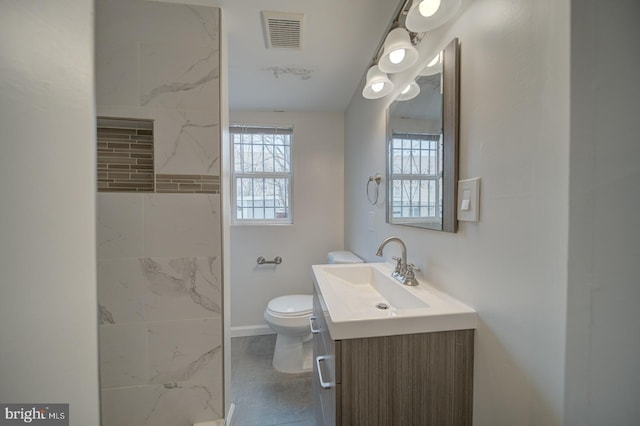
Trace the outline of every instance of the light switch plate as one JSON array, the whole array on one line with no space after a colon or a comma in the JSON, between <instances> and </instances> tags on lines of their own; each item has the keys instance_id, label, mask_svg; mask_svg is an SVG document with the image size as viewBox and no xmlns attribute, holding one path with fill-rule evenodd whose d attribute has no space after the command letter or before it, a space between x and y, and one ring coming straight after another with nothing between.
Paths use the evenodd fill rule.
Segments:
<instances>
[{"instance_id":1,"label":"light switch plate","mask_svg":"<svg viewBox=\"0 0 640 426\"><path fill-rule=\"evenodd\" d=\"M457 219L460 221L468 221L477 222L479 218L480 182L480 177L458 181Z\"/></svg>"}]
</instances>

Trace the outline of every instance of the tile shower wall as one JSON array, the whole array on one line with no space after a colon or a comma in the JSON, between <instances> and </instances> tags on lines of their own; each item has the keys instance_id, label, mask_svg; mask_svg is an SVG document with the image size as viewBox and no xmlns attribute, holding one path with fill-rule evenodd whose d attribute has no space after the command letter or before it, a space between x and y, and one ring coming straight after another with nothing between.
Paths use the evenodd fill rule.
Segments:
<instances>
[{"instance_id":1,"label":"tile shower wall","mask_svg":"<svg viewBox=\"0 0 640 426\"><path fill-rule=\"evenodd\" d=\"M102 426L180 426L223 417L221 230L219 183L219 10L215 8L140 1L116 2L99 0L96 4L96 73L97 111L99 116L154 120L154 162L156 182L156 193L99 192L97 201L98 285ZM164 191L189 193L160 193Z\"/></svg>"}]
</instances>

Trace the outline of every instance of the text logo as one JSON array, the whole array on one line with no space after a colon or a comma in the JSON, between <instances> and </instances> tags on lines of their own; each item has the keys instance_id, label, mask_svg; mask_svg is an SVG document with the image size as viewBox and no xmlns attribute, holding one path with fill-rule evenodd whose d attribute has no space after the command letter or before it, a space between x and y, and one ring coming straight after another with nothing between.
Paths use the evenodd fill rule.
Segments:
<instances>
[{"instance_id":1,"label":"text logo","mask_svg":"<svg viewBox=\"0 0 640 426\"><path fill-rule=\"evenodd\" d=\"M19 425L56 426L69 426L69 404L0 404L0 426Z\"/></svg>"}]
</instances>

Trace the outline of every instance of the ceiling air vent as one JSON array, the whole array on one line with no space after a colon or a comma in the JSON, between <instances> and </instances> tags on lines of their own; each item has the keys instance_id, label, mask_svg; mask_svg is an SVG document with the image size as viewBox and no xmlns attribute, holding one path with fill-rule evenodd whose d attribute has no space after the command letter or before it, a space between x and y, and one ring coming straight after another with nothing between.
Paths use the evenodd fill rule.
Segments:
<instances>
[{"instance_id":1,"label":"ceiling air vent","mask_svg":"<svg viewBox=\"0 0 640 426\"><path fill-rule=\"evenodd\" d=\"M264 24L267 48L301 49L302 43L302 27L304 15L300 13L276 12L270 11L261 11Z\"/></svg>"}]
</instances>

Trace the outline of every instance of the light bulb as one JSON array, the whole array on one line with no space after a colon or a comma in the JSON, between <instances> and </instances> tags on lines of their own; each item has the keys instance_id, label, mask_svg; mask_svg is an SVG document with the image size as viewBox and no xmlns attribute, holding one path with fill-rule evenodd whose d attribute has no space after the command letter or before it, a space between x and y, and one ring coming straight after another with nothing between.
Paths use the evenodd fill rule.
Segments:
<instances>
[{"instance_id":1,"label":"light bulb","mask_svg":"<svg viewBox=\"0 0 640 426\"><path fill-rule=\"evenodd\" d=\"M407 85L406 87L401 93L401 94L405 95L404 94L408 93L411 88L411 84Z\"/></svg>"},{"instance_id":2,"label":"light bulb","mask_svg":"<svg viewBox=\"0 0 640 426\"><path fill-rule=\"evenodd\" d=\"M381 91L382 90L384 86L384 82L379 82L371 85L371 89L375 92L377 93Z\"/></svg>"},{"instance_id":3,"label":"light bulb","mask_svg":"<svg viewBox=\"0 0 640 426\"><path fill-rule=\"evenodd\" d=\"M403 61L405 57L406 53L404 48L400 49L397 49L391 52L390 51L389 58L390 62L397 65Z\"/></svg>"},{"instance_id":4,"label":"light bulb","mask_svg":"<svg viewBox=\"0 0 640 426\"><path fill-rule=\"evenodd\" d=\"M423 0L418 6L420 14L424 17L430 17L434 15L438 10L441 4L441 0Z\"/></svg>"}]
</instances>

